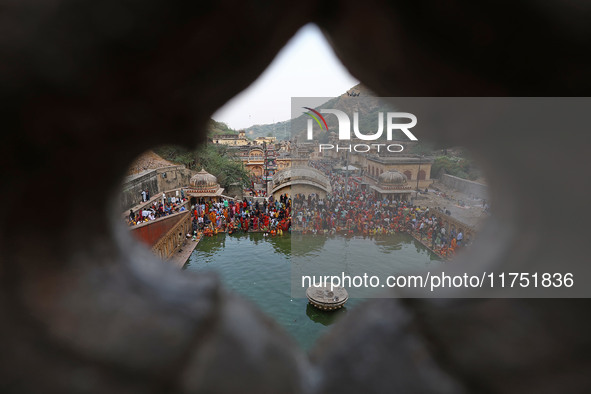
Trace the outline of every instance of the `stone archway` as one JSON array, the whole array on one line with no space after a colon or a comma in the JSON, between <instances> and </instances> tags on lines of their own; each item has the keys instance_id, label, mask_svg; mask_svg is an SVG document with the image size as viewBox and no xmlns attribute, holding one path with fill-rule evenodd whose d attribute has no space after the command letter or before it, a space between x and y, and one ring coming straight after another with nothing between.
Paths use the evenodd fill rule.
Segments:
<instances>
[{"instance_id":1,"label":"stone archway","mask_svg":"<svg viewBox=\"0 0 591 394\"><path fill-rule=\"evenodd\" d=\"M252 174L257 177L261 177L263 173L263 170L261 166L253 166L252 169Z\"/></svg>"}]
</instances>

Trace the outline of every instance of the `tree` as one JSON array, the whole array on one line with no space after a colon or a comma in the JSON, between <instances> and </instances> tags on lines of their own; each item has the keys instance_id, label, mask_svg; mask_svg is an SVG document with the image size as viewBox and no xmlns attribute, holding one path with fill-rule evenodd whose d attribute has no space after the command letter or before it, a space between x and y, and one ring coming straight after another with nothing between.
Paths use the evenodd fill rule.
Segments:
<instances>
[{"instance_id":1,"label":"tree","mask_svg":"<svg viewBox=\"0 0 591 394\"><path fill-rule=\"evenodd\" d=\"M464 158L456 157L440 156L435 159L431 169L432 176L437 178L446 173L460 178L472 180L477 179L480 174L479 170L474 165L471 160Z\"/></svg>"},{"instance_id":2,"label":"tree","mask_svg":"<svg viewBox=\"0 0 591 394\"><path fill-rule=\"evenodd\" d=\"M199 171L202 167L208 172L216 176L221 187L228 189L233 183L238 183L245 187L249 182L249 176L247 172L243 167L242 163L226 146L222 145L206 144L193 151L189 151L183 148L176 146L163 146L155 149L155 152L164 158L177 164L181 164L194 171Z\"/></svg>"}]
</instances>

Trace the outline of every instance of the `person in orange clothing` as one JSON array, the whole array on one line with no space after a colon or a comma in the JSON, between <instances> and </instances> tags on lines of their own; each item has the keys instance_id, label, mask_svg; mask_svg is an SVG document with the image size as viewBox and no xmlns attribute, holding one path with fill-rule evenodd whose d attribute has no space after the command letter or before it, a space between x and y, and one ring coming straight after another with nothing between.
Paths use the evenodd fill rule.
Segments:
<instances>
[{"instance_id":1,"label":"person in orange clothing","mask_svg":"<svg viewBox=\"0 0 591 394\"><path fill-rule=\"evenodd\" d=\"M449 250L452 254L454 253L457 246L457 242L455 236L453 239L452 237L451 244Z\"/></svg>"},{"instance_id":2,"label":"person in orange clothing","mask_svg":"<svg viewBox=\"0 0 591 394\"><path fill-rule=\"evenodd\" d=\"M253 219L253 230L255 230L255 231L259 229L259 217L257 216L256 215Z\"/></svg>"}]
</instances>

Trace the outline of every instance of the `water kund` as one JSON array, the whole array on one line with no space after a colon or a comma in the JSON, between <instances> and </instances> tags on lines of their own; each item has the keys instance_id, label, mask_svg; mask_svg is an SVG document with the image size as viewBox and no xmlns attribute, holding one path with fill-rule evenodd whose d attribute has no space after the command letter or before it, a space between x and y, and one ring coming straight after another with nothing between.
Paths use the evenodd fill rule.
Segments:
<instances>
[{"instance_id":1,"label":"water kund","mask_svg":"<svg viewBox=\"0 0 591 394\"><path fill-rule=\"evenodd\" d=\"M199 272L209 270L217 272L225 286L248 299L285 328L303 348L309 349L331 324L363 301L350 291L351 296L344 308L328 312L320 311L308 303L304 287L301 298L292 298L292 275L298 275L302 267L318 267L319 272L325 268L345 267L349 272L360 272L370 264L373 272L377 274L397 274L414 270L426 270L442 263L438 257L410 235L403 233L373 237L356 236L352 237L290 234L274 237L264 237L262 233L244 233L229 235L223 233L212 237L204 237L190 257L184 268L187 272Z\"/></svg>"}]
</instances>

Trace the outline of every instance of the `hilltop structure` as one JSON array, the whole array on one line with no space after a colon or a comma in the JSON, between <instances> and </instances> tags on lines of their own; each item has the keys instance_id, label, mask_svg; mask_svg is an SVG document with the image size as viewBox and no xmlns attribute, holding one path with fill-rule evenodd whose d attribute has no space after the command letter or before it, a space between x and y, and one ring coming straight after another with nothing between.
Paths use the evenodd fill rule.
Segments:
<instances>
[{"instance_id":1,"label":"hilltop structure","mask_svg":"<svg viewBox=\"0 0 591 394\"><path fill-rule=\"evenodd\" d=\"M250 144L251 142L246 138L244 129L235 134L230 134L218 135L211 137L211 142L215 144L234 146L245 146Z\"/></svg>"}]
</instances>

